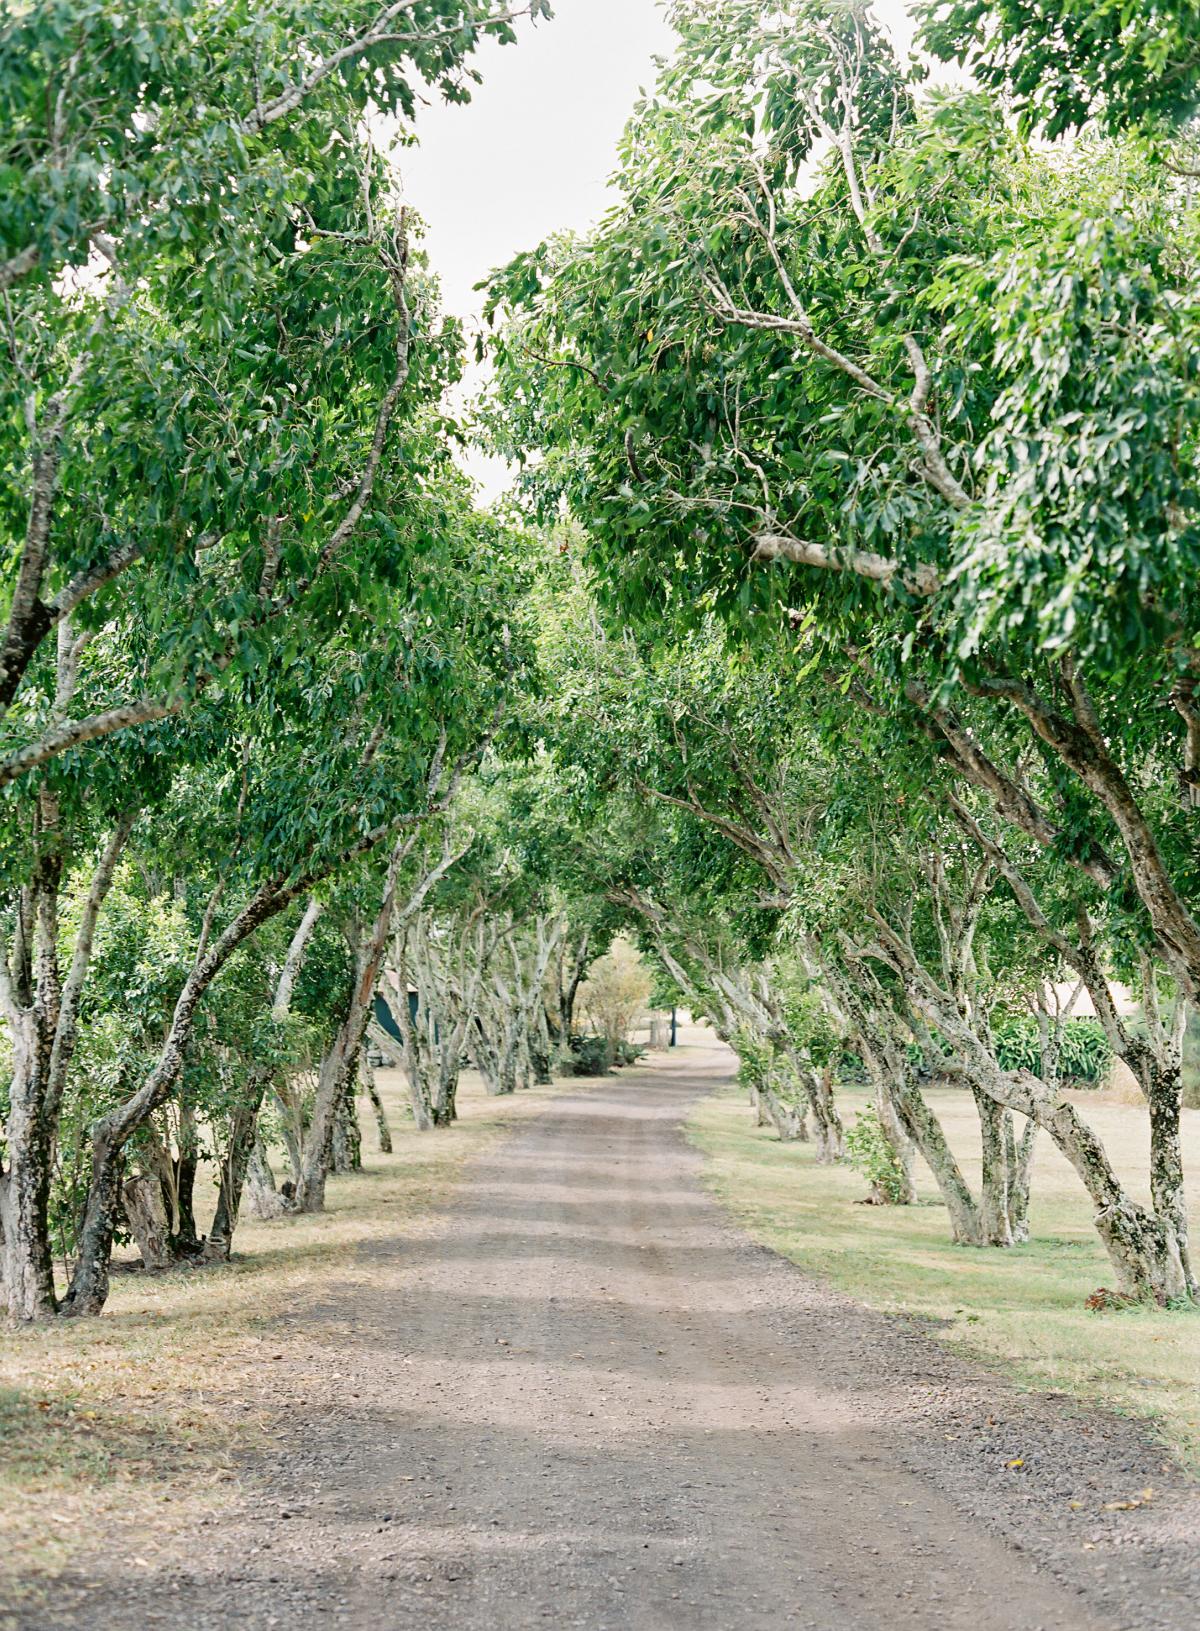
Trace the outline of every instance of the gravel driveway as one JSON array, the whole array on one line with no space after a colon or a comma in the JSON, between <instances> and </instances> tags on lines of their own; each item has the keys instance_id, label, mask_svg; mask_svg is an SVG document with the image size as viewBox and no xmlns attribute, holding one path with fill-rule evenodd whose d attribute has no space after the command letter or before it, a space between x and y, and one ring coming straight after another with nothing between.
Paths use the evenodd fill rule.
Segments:
<instances>
[{"instance_id":1,"label":"gravel driveway","mask_svg":"<svg viewBox=\"0 0 1200 1631\"><path fill-rule=\"evenodd\" d=\"M1129 1631L1200 1623L1200 1503L1139 1427L1021 1392L941 1347L909 1322L870 1313L745 1240L705 1193L681 1126L690 1102L729 1076L728 1053L693 1047L554 1100L473 1166L455 1200L423 1235L378 1247L371 1291L333 1285L326 1300L278 1327L280 1349L319 1382L291 1404L280 1448L244 1468L244 1498L227 1519L197 1526L130 1578L113 1554L37 1628L205 1631L338 1626L360 1631L522 1631L526 1628L878 1631L899 1626L944 1631ZM1152 1504L1124 1513L1103 1507L1151 1485Z\"/></svg>"}]
</instances>

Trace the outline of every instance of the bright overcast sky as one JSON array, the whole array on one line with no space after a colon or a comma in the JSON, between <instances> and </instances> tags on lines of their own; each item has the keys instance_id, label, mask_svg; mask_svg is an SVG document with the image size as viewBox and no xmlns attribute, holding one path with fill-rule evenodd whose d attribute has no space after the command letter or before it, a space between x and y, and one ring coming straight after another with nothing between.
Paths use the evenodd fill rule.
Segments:
<instances>
[{"instance_id":1,"label":"bright overcast sky","mask_svg":"<svg viewBox=\"0 0 1200 1631\"><path fill-rule=\"evenodd\" d=\"M617 142L640 91L653 86L655 55L669 54L672 38L657 0L553 0L554 20L521 27L517 45L483 47L474 60L485 77L467 107L435 103L420 111L416 124L420 146L400 154L404 193L428 224L427 244L433 268L441 279L446 310L469 320L478 313L482 299L473 287L491 270L560 229L587 229L605 209L607 180L615 167ZM905 51L912 32L903 0L876 0L876 12ZM482 469L475 470L488 488L495 484Z\"/></svg>"}]
</instances>

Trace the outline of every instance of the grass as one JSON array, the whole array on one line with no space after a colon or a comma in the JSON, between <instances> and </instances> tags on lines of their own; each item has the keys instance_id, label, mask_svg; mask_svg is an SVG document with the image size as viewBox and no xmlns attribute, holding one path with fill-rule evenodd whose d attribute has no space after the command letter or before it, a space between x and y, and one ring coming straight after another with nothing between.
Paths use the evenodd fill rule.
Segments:
<instances>
[{"instance_id":1,"label":"grass","mask_svg":"<svg viewBox=\"0 0 1200 1631\"><path fill-rule=\"evenodd\" d=\"M325 1214L263 1223L247 1217L238 1229L232 1264L160 1274L117 1272L103 1317L0 1331L0 1570L16 1570L30 1582L71 1562L84 1526L93 1538L114 1523L133 1527L145 1552L181 1518L219 1511L237 1490L237 1457L280 1428L277 1367L267 1392L255 1376L262 1359L285 1359L275 1321L327 1294L332 1282L364 1282L373 1271L355 1249L374 1240L420 1233L467 1161L560 1088L536 1088L512 1098L488 1099L477 1077L466 1075L459 1093L461 1121L451 1131L418 1134L404 1111L403 1079L397 1071L379 1071L379 1085L392 1125L396 1153L386 1157L377 1150L372 1116L364 1109L364 1173L330 1181ZM303 1397L307 1380L300 1360L288 1370L286 1396Z\"/></svg>"},{"instance_id":2,"label":"grass","mask_svg":"<svg viewBox=\"0 0 1200 1631\"><path fill-rule=\"evenodd\" d=\"M950 1244L945 1215L932 1180L922 1169L919 1204L905 1209L862 1206L866 1182L849 1167L819 1167L808 1144L782 1144L769 1128L758 1129L739 1089L728 1089L700 1103L689 1124L689 1138L705 1155L708 1187L755 1239L874 1307L931 1320L938 1339L1002 1365L1028 1386L1058 1390L1151 1420L1162 1439L1189 1470L1200 1473L1200 1311L1133 1309L1098 1314L1085 1310L1084 1300L1097 1286L1114 1284L1113 1272L1091 1224L1089 1203L1073 1171L1043 1135L1039 1145L1031 1209L1032 1241L1010 1251L961 1249ZM1076 1097L1133 1194L1148 1199L1146 1112L1093 1093ZM945 1088L928 1093L968 1178L978 1187L978 1123L969 1094ZM1193 1175L1200 1171L1200 1110L1184 1112L1184 1163ZM839 1099L847 1123L867 1102L865 1093L846 1090ZM1189 1187L1194 1217L1200 1209L1200 1185L1193 1176Z\"/></svg>"}]
</instances>

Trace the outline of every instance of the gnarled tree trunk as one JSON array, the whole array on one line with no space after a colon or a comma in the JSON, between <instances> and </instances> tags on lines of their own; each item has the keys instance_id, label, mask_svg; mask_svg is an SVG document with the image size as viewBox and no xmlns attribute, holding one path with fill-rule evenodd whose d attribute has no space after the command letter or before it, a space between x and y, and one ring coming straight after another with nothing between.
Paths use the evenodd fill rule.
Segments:
<instances>
[{"instance_id":1,"label":"gnarled tree trunk","mask_svg":"<svg viewBox=\"0 0 1200 1631\"><path fill-rule=\"evenodd\" d=\"M154 1174L138 1174L126 1180L122 1192L125 1214L145 1267L149 1270L162 1270L172 1265L177 1258L168 1214L159 1178Z\"/></svg>"},{"instance_id":2,"label":"gnarled tree trunk","mask_svg":"<svg viewBox=\"0 0 1200 1631\"><path fill-rule=\"evenodd\" d=\"M6 1131L7 1161L0 1165L0 1278L10 1318L30 1321L52 1316L57 1308L48 1220L53 1153L67 1073L76 1048L79 1005L90 961L97 922L137 814L132 809L121 818L103 848L83 908L65 981L60 980L58 906L64 860L57 799L44 788L38 798L35 837L38 851L32 881L18 902L16 944L0 948L0 1008L10 1028L14 1056Z\"/></svg>"},{"instance_id":3,"label":"gnarled tree trunk","mask_svg":"<svg viewBox=\"0 0 1200 1631\"><path fill-rule=\"evenodd\" d=\"M817 1161L822 1164L830 1164L845 1158L845 1138L844 1127L835 1102L832 1065L828 1064L818 1071L793 1053L791 1057L793 1070L805 1093L814 1124Z\"/></svg>"}]
</instances>

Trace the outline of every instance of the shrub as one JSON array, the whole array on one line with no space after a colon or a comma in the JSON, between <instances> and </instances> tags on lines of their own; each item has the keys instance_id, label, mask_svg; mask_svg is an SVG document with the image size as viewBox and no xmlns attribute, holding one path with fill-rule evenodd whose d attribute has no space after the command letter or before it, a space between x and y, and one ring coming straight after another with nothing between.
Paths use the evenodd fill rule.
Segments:
<instances>
[{"instance_id":1,"label":"shrub","mask_svg":"<svg viewBox=\"0 0 1200 1631\"><path fill-rule=\"evenodd\" d=\"M572 1074L578 1076L591 1076L608 1074L613 1062L613 1051L607 1038L599 1035L574 1036L570 1039L568 1063Z\"/></svg>"},{"instance_id":2,"label":"shrub","mask_svg":"<svg viewBox=\"0 0 1200 1631\"><path fill-rule=\"evenodd\" d=\"M901 1204L908 1190L903 1169L892 1145L885 1133L875 1109L869 1106L860 1113L846 1135L847 1156L851 1166L868 1180L872 1189L872 1198L890 1204Z\"/></svg>"},{"instance_id":3,"label":"shrub","mask_svg":"<svg viewBox=\"0 0 1200 1631\"><path fill-rule=\"evenodd\" d=\"M1062 1080L1089 1086L1101 1086L1111 1070L1113 1055L1100 1021L1092 1016L1078 1016L1067 1020L1064 1027L1059 1072ZM995 1031L996 1056L1004 1070L1026 1069L1036 1073L1041 1066L1038 1024L1030 1014L1009 1017Z\"/></svg>"}]
</instances>

